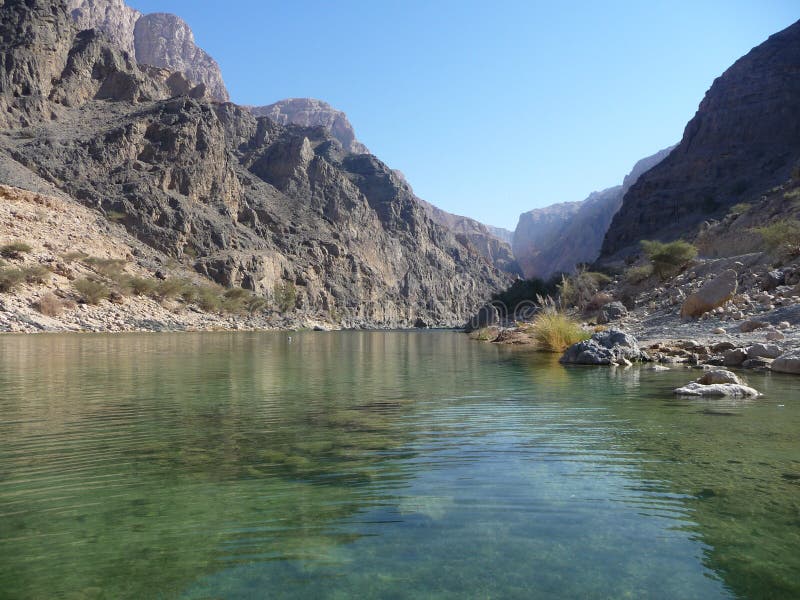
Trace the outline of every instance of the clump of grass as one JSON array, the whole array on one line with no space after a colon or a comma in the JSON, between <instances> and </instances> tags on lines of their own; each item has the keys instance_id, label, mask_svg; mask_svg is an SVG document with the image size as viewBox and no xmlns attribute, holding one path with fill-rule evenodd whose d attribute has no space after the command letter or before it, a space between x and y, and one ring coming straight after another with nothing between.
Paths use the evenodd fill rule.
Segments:
<instances>
[{"instance_id":1,"label":"clump of grass","mask_svg":"<svg viewBox=\"0 0 800 600\"><path fill-rule=\"evenodd\" d=\"M760 234L767 249L771 252L783 255L791 255L797 252L800 245L800 221L793 219L787 219L778 221L765 226L753 229Z\"/></svg>"},{"instance_id":2,"label":"clump of grass","mask_svg":"<svg viewBox=\"0 0 800 600\"><path fill-rule=\"evenodd\" d=\"M73 285L86 303L91 304L97 304L102 300L108 298L111 292L107 285L102 282L95 279L87 278L84 278L73 281Z\"/></svg>"},{"instance_id":3,"label":"clump of grass","mask_svg":"<svg viewBox=\"0 0 800 600\"><path fill-rule=\"evenodd\" d=\"M561 353L572 344L590 338L590 333L582 328L579 322L565 313L557 310L551 306L544 309L535 317L529 329L530 333L537 344L538 350Z\"/></svg>"},{"instance_id":4,"label":"clump of grass","mask_svg":"<svg viewBox=\"0 0 800 600\"><path fill-rule=\"evenodd\" d=\"M110 210L106 212L106 218L110 221L117 223L123 222L127 216L124 212Z\"/></svg>"},{"instance_id":5,"label":"clump of grass","mask_svg":"<svg viewBox=\"0 0 800 600\"><path fill-rule=\"evenodd\" d=\"M752 204L743 202L744 203L738 203L732 206L728 214L731 215L740 215L745 213L752 208Z\"/></svg>"},{"instance_id":6,"label":"clump of grass","mask_svg":"<svg viewBox=\"0 0 800 600\"><path fill-rule=\"evenodd\" d=\"M72 251L66 253L62 255L62 259L65 263L69 264L76 261L81 261L89 257L85 252L79 251Z\"/></svg>"},{"instance_id":7,"label":"clump of grass","mask_svg":"<svg viewBox=\"0 0 800 600\"><path fill-rule=\"evenodd\" d=\"M42 265L31 265L22 268L21 271L26 282L40 284L44 283L47 277L52 272L48 268Z\"/></svg>"},{"instance_id":8,"label":"clump of grass","mask_svg":"<svg viewBox=\"0 0 800 600\"><path fill-rule=\"evenodd\" d=\"M22 258L22 255L31 251L32 249L30 245L24 242L19 241L15 241L0 247L0 256L9 259L18 259Z\"/></svg>"},{"instance_id":9,"label":"clump of grass","mask_svg":"<svg viewBox=\"0 0 800 600\"><path fill-rule=\"evenodd\" d=\"M91 268L100 275L111 278L117 278L121 277L123 269L128 262L122 259L109 259L94 257L89 257L84 259L83 258L83 263Z\"/></svg>"},{"instance_id":10,"label":"clump of grass","mask_svg":"<svg viewBox=\"0 0 800 600\"><path fill-rule=\"evenodd\" d=\"M41 314L52 317L60 316L65 308L64 302L53 293L46 293L36 302L35 307Z\"/></svg>"},{"instance_id":11,"label":"clump of grass","mask_svg":"<svg viewBox=\"0 0 800 600\"><path fill-rule=\"evenodd\" d=\"M2 268L0 271L0 292L6 293L12 291L25 280L25 276L22 270L13 268Z\"/></svg>"},{"instance_id":12,"label":"clump of grass","mask_svg":"<svg viewBox=\"0 0 800 600\"><path fill-rule=\"evenodd\" d=\"M659 278L664 279L676 274L692 260L697 256L697 249L694 245L682 240L678 240L668 243L664 243L656 241L642 240L641 244L644 251L652 265L653 271Z\"/></svg>"},{"instance_id":13,"label":"clump of grass","mask_svg":"<svg viewBox=\"0 0 800 600\"><path fill-rule=\"evenodd\" d=\"M624 277L626 283L634 285L638 284L650 277L653 273L653 265L648 263L649 264L640 265L631 267L625 272Z\"/></svg>"}]
</instances>

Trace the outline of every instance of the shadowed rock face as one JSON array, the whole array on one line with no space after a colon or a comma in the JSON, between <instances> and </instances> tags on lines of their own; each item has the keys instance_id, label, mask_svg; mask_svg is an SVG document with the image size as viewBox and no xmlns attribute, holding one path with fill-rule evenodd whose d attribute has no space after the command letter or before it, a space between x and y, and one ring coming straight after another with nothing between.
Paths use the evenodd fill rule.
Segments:
<instances>
[{"instance_id":1,"label":"shadowed rock face","mask_svg":"<svg viewBox=\"0 0 800 600\"><path fill-rule=\"evenodd\" d=\"M229 101L229 96L223 81L219 66L213 58L196 45L192 31L182 19L174 15L162 13L145 15L125 4L123 0L67 0L67 9L79 29L95 28L103 32L115 46L125 51L139 63L181 72L194 84L204 84L210 97L220 101Z\"/></svg>"},{"instance_id":2,"label":"shadowed rock face","mask_svg":"<svg viewBox=\"0 0 800 600\"><path fill-rule=\"evenodd\" d=\"M139 65L98 31L76 32L63 3L56 0L6 0L0 13L0 96L7 133L0 140L0 162L20 182L37 175L89 207L124 214L123 225L140 240L180 260L190 255L196 270L225 285L241 285L269 298L277 285L292 284L296 290L296 307L302 314L329 316L348 326L456 325L465 322L492 293L506 286L510 279L450 231L431 220L406 183L374 156L350 154L324 127L283 126L235 105L210 102L182 76Z\"/></svg>"},{"instance_id":3,"label":"shadowed rock face","mask_svg":"<svg viewBox=\"0 0 800 600\"><path fill-rule=\"evenodd\" d=\"M670 147L637 162L622 184L599 192L593 192L585 201L559 204L521 214L513 239L513 252L526 277L537 277L546 279L556 273L573 271L578 263L592 263L598 256L604 235L614 215L621 205L623 196L641 175L665 158L672 151Z\"/></svg>"},{"instance_id":4,"label":"shadowed rock face","mask_svg":"<svg viewBox=\"0 0 800 600\"><path fill-rule=\"evenodd\" d=\"M357 154L369 153L368 149L356 139L355 132L345 113L336 109L326 102L309 98L290 98L265 106L253 107L249 110L256 116L267 117L279 124L284 125L293 124L308 127L315 127L319 126L327 128L335 139L339 141L346 151Z\"/></svg>"},{"instance_id":5,"label":"shadowed rock face","mask_svg":"<svg viewBox=\"0 0 800 600\"><path fill-rule=\"evenodd\" d=\"M683 236L693 236L702 222L710 217L721 217L734 204L755 199L764 191L786 180L800 155L800 21L774 35L740 59L716 80L706 94L694 118L687 124L682 140L669 157L642 177L628 192L606 235L600 260L611 260L632 251L641 239L671 240Z\"/></svg>"}]
</instances>

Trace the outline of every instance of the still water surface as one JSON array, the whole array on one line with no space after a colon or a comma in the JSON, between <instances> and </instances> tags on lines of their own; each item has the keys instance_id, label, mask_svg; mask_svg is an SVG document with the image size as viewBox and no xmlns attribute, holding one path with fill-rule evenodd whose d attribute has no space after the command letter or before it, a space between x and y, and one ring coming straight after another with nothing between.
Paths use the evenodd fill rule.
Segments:
<instances>
[{"instance_id":1,"label":"still water surface","mask_svg":"<svg viewBox=\"0 0 800 600\"><path fill-rule=\"evenodd\" d=\"M205 334L14 336L0 337L0 598L670 598L800 598L800 381L790 376L750 375L750 383L767 394L752 402L675 400L670 390L697 375L687 370L656 372L643 369L563 368L552 357L475 342L452 332L299 333L295 334Z\"/></svg>"}]
</instances>

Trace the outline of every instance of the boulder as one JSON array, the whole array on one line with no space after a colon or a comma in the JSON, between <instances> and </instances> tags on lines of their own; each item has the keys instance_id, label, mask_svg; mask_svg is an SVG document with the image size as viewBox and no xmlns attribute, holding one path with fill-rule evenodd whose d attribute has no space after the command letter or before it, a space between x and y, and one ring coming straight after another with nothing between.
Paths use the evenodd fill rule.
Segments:
<instances>
[{"instance_id":1,"label":"boulder","mask_svg":"<svg viewBox=\"0 0 800 600\"><path fill-rule=\"evenodd\" d=\"M763 358L759 357L745 360L740 366L745 369L750 369L769 370L774 359Z\"/></svg>"},{"instance_id":2,"label":"boulder","mask_svg":"<svg viewBox=\"0 0 800 600\"><path fill-rule=\"evenodd\" d=\"M772 370L776 372L795 374L800 374L800 348L797 348L780 355L772 363Z\"/></svg>"},{"instance_id":3,"label":"boulder","mask_svg":"<svg viewBox=\"0 0 800 600\"><path fill-rule=\"evenodd\" d=\"M730 371L725 369L715 369L705 372L702 376L695 381L702 385L725 384L729 383L736 384L742 384L737 375Z\"/></svg>"},{"instance_id":4,"label":"boulder","mask_svg":"<svg viewBox=\"0 0 800 600\"><path fill-rule=\"evenodd\" d=\"M603 306L599 313L597 321L600 324L606 324L620 319L628 315L628 311L622 303L618 301L614 301Z\"/></svg>"},{"instance_id":5,"label":"boulder","mask_svg":"<svg viewBox=\"0 0 800 600\"><path fill-rule=\"evenodd\" d=\"M722 305L733 297L737 290L738 278L736 271L730 269L725 271L715 278L707 282L698 290L687 297L681 309L681 318L696 318Z\"/></svg>"},{"instance_id":6,"label":"boulder","mask_svg":"<svg viewBox=\"0 0 800 600\"><path fill-rule=\"evenodd\" d=\"M740 384L729 383L705 385L695 382L693 382L674 390L674 394L686 396L699 396L704 397L708 396L725 397L757 397L761 395L757 390Z\"/></svg>"},{"instance_id":7,"label":"boulder","mask_svg":"<svg viewBox=\"0 0 800 600\"><path fill-rule=\"evenodd\" d=\"M769 341L780 341L785 339L785 335L779 331L769 331L766 335L766 339Z\"/></svg>"},{"instance_id":8,"label":"boulder","mask_svg":"<svg viewBox=\"0 0 800 600\"><path fill-rule=\"evenodd\" d=\"M747 357L747 354L745 350L741 348L735 348L724 352L723 358L725 366L737 366L742 364Z\"/></svg>"},{"instance_id":9,"label":"boulder","mask_svg":"<svg viewBox=\"0 0 800 600\"><path fill-rule=\"evenodd\" d=\"M742 323L739 327L740 332L744 333L748 333L768 326L769 324L761 321L753 320L747 320Z\"/></svg>"},{"instance_id":10,"label":"boulder","mask_svg":"<svg viewBox=\"0 0 800 600\"><path fill-rule=\"evenodd\" d=\"M617 329L609 329L609 330L596 333L589 339L572 345L565 351L560 360L562 364L608 365L623 364L627 361L635 362L649 360L648 355L639 348L637 340L632 336Z\"/></svg>"},{"instance_id":11,"label":"boulder","mask_svg":"<svg viewBox=\"0 0 800 600\"><path fill-rule=\"evenodd\" d=\"M747 350L747 355L748 359L763 358L775 359L782 354L782 350L777 344L768 344L758 343L751 346Z\"/></svg>"}]
</instances>

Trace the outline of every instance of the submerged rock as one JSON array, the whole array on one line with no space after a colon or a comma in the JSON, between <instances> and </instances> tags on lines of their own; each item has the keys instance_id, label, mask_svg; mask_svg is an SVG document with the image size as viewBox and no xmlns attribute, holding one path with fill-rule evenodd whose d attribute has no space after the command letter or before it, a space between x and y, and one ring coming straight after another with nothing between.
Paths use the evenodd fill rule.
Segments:
<instances>
[{"instance_id":1,"label":"submerged rock","mask_svg":"<svg viewBox=\"0 0 800 600\"><path fill-rule=\"evenodd\" d=\"M675 395L693 396L734 397L745 397L754 398L762 395L753 388L744 385L733 383L724 383L704 385L704 384L693 382L674 390Z\"/></svg>"},{"instance_id":2,"label":"submerged rock","mask_svg":"<svg viewBox=\"0 0 800 600\"><path fill-rule=\"evenodd\" d=\"M593 334L590 339L574 344L567 349L559 360L563 364L611 365L650 360L648 355L639 348L636 338L620 330L612 329Z\"/></svg>"}]
</instances>

